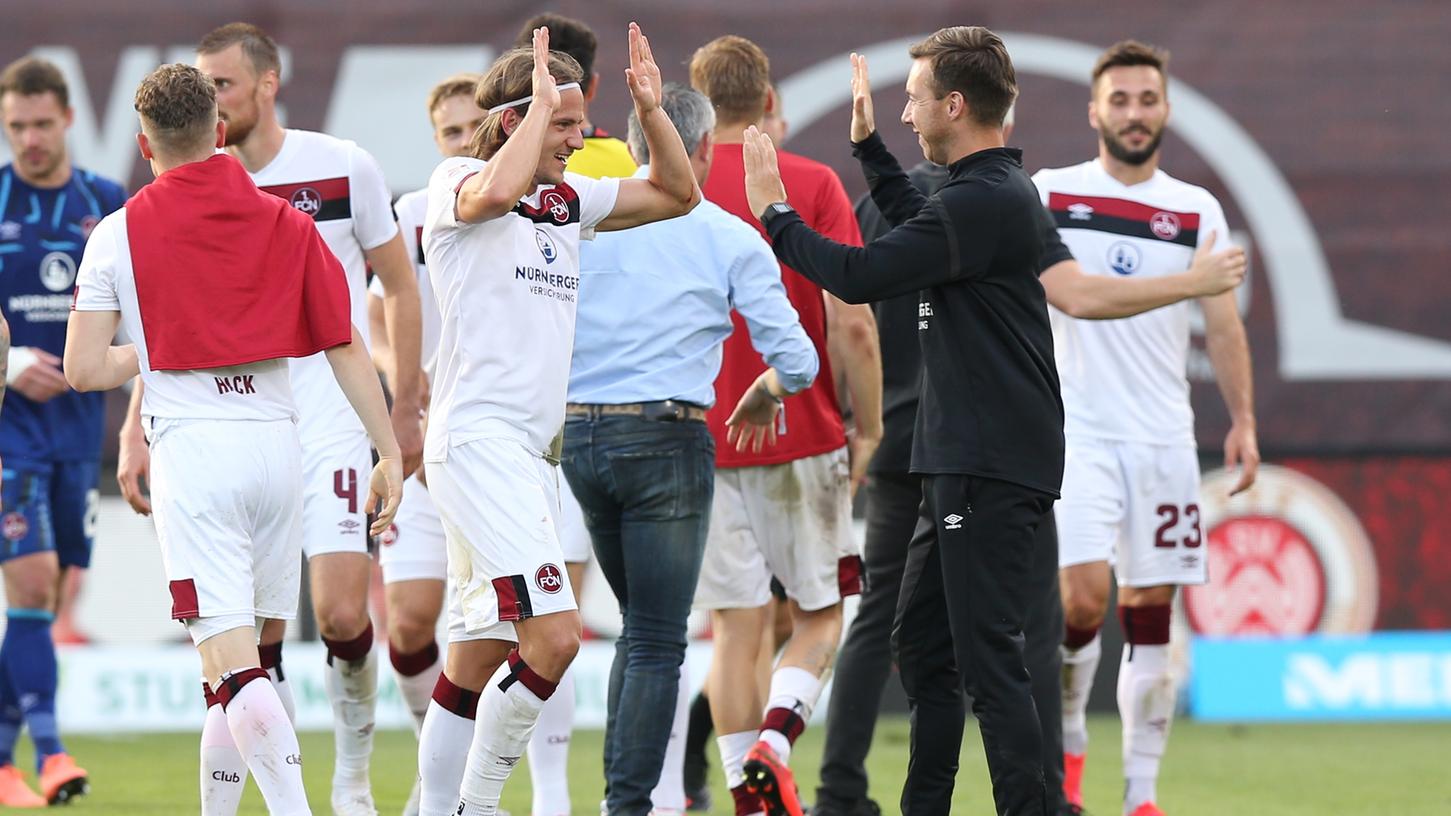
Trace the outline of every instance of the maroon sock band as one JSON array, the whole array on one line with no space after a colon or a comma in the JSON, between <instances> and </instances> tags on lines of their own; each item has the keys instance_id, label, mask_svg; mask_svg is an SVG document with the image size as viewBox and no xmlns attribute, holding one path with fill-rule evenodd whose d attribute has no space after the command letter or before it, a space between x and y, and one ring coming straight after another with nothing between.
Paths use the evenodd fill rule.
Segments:
<instances>
[{"instance_id":1,"label":"maroon sock band","mask_svg":"<svg viewBox=\"0 0 1451 816\"><path fill-rule=\"evenodd\" d=\"M286 680L281 670L282 656L282 641L274 644L259 644L258 649L261 669L270 670L276 670L278 681Z\"/></svg>"},{"instance_id":2,"label":"maroon sock band","mask_svg":"<svg viewBox=\"0 0 1451 816\"><path fill-rule=\"evenodd\" d=\"M792 745L803 731L805 727L805 722L798 712L778 706L767 711L761 726L761 730L774 730L784 735Z\"/></svg>"},{"instance_id":3,"label":"maroon sock band","mask_svg":"<svg viewBox=\"0 0 1451 816\"><path fill-rule=\"evenodd\" d=\"M460 717L471 720L476 719L478 705L480 693L459 687L450 681L446 674L441 672L433 692L432 699L446 710Z\"/></svg>"},{"instance_id":4,"label":"maroon sock band","mask_svg":"<svg viewBox=\"0 0 1451 816\"><path fill-rule=\"evenodd\" d=\"M1118 611L1120 620L1123 627L1126 642L1132 645L1163 645L1170 642L1170 630L1171 608L1168 604L1154 606L1132 607L1119 606Z\"/></svg>"},{"instance_id":5,"label":"maroon sock band","mask_svg":"<svg viewBox=\"0 0 1451 816\"><path fill-rule=\"evenodd\" d=\"M373 644L374 634L371 621L357 638L345 641L336 641L325 637L321 638L327 648L329 665L334 658L346 661L353 661L360 660L367 656Z\"/></svg>"},{"instance_id":6,"label":"maroon sock band","mask_svg":"<svg viewBox=\"0 0 1451 816\"><path fill-rule=\"evenodd\" d=\"M1100 631L1098 626L1086 629L1080 629L1067 624L1063 643L1064 647L1070 650L1077 650L1082 648L1092 641Z\"/></svg>"},{"instance_id":7,"label":"maroon sock band","mask_svg":"<svg viewBox=\"0 0 1451 816\"><path fill-rule=\"evenodd\" d=\"M203 681L202 686L205 701L208 708L215 705L219 705L220 701L207 682Z\"/></svg>"},{"instance_id":8,"label":"maroon sock band","mask_svg":"<svg viewBox=\"0 0 1451 816\"><path fill-rule=\"evenodd\" d=\"M509 654L510 674L499 683L499 690L506 692L513 683L517 681L541 700L548 700L557 688L557 682L548 680L537 673L525 663L517 649Z\"/></svg>"},{"instance_id":9,"label":"maroon sock band","mask_svg":"<svg viewBox=\"0 0 1451 816\"><path fill-rule=\"evenodd\" d=\"M259 667L253 667L224 676L215 691L216 698L225 711L230 703L246 684L258 680L269 680L267 672Z\"/></svg>"},{"instance_id":10,"label":"maroon sock band","mask_svg":"<svg viewBox=\"0 0 1451 816\"><path fill-rule=\"evenodd\" d=\"M436 663L439 656L439 648L436 641L431 641L428 645L418 652L406 653L390 648L389 653L390 661L395 670L402 676L411 677L418 675Z\"/></svg>"}]
</instances>

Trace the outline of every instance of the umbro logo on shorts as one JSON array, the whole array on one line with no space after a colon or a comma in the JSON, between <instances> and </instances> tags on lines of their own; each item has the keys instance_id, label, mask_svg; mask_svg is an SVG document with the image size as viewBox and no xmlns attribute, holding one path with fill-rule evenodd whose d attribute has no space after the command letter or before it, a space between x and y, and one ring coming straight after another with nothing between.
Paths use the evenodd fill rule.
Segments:
<instances>
[{"instance_id":1,"label":"umbro logo on shorts","mask_svg":"<svg viewBox=\"0 0 1451 816\"><path fill-rule=\"evenodd\" d=\"M954 513L948 515L943 519L947 526L944 528L947 530L954 530L962 528L960 522L964 520L963 516Z\"/></svg>"},{"instance_id":2,"label":"umbro logo on shorts","mask_svg":"<svg viewBox=\"0 0 1451 816\"><path fill-rule=\"evenodd\" d=\"M557 594L563 587L563 579L559 568L551 563L547 563L539 568L535 577L536 585L543 591L550 594Z\"/></svg>"}]
</instances>

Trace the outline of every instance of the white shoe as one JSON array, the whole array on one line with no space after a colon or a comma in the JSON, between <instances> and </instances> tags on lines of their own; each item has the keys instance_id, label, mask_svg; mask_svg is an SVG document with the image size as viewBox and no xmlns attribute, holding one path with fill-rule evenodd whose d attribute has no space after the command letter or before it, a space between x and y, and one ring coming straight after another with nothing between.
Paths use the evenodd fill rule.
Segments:
<instances>
[{"instance_id":1,"label":"white shoe","mask_svg":"<svg viewBox=\"0 0 1451 816\"><path fill-rule=\"evenodd\" d=\"M344 789L334 788L331 800L332 809L335 816L379 816L370 790L365 788L361 789Z\"/></svg>"}]
</instances>

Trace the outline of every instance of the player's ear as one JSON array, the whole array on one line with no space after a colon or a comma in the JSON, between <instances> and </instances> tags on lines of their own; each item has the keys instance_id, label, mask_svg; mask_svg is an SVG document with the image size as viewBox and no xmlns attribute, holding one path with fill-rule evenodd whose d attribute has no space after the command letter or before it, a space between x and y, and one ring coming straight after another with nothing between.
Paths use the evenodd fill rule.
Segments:
<instances>
[{"instance_id":1,"label":"player's ear","mask_svg":"<svg viewBox=\"0 0 1451 816\"><path fill-rule=\"evenodd\" d=\"M594 72L589 76L583 84L584 88L584 99L586 104L590 103L594 98L597 92L599 85L599 72Z\"/></svg>"},{"instance_id":2,"label":"player's ear","mask_svg":"<svg viewBox=\"0 0 1451 816\"><path fill-rule=\"evenodd\" d=\"M1100 130L1098 114L1095 101L1090 98L1087 109L1089 125L1095 130Z\"/></svg>"},{"instance_id":3,"label":"player's ear","mask_svg":"<svg viewBox=\"0 0 1451 816\"><path fill-rule=\"evenodd\" d=\"M512 134L513 131L517 129L521 121L521 117L515 108L506 108L501 115L501 127L506 137Z\"/></svg>"},{"instance_id":4,"label":"player's ear","mask_svg":"<svg viewBox=\"0 0 1451 816\"><path fill-rule=\"evenodd\" d=\"M147 137L144 132L138 132L137 137L137 143L143 160L151 161L154 155L152 151Z\"/></svg>"},{"instance_id":5,"label":"player's ear","mask_svg":"<svg viewBox=\"0 0 1451 816\"><path fill-rule=\"evenodd\" d=\"M964 97L960 91L951 91L947 97L947 108L949 117L954 118L964 117L966 114L967 104Z\"/></svg>"},{"instance_id":6,"label":"player's ear","mask_svg":"<svg viewBox=\"0 0 1451 816\"><path fill-rule=\"evenodd\" d=\"M225 121L218 118L216 125L216 134L215 147L219 149L225 147L225 143L226 125Z\"/></svg>"},{"instance_id":7,"label":"player's ear","mask_svg":"<svg viewBox=\"0 0 1451 816\"><path fill-rule=\"evenodd\" d=\"M67 106L64 111L64 125L67 130L73 125L75 116L74 107Z\"/></svg>"}]
</instances>

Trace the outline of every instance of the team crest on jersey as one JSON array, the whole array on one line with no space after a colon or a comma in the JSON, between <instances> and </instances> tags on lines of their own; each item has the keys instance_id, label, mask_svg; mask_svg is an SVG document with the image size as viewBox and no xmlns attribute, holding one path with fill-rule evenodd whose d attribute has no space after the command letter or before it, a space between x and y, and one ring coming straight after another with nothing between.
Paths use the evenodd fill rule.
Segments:
<instances>
[{"instance_id":1,"label":"team crest on jersey","mask_svg":"<svg viewBox=\"0 0 1451 816\"><path fill-rule=\"evenodd\" d=\"M39 271L41 283L52 292L64 292L72 289L76 276L76 263L69 253L61 251L53 251L44 256L41 262Z\"/></svg>"},{"instance_id":2,"label":"team crest on jersey","mask_svg":"<svg viewBox=\"0 0 1451 816\"><path fill-rule=\"evenodd\" d=\"M290 198L290 202L294 208L311 217L316 217L322 207L322 198L318 191L309 187L302 187L295 191Z\"/></svg>"},{"instance_id":3,"label":"team crest on jersey","mask_svg":"<svg viewBox=\"0 0 1451 816\"><path fill-rule=\"evenodd\" d=\"M554 221L560 224L568 223L570 212L568 203L564 196L556 190L551 190L544 193L541 198L541 205L547 210Z\"/></svg>"},{"instance_id":4,"label":"team crest on jersey","mask_svg":"<svg viewBox=\"0 0 1451 816\"><path fill-rule=\"evenodd\" d=\"M12 221L0 222L0 241L10 241L18 239L21 235L22 227L20 223Z\"/></svg>"},{"instance_id":5,"label":"team crest on jersey","mask_svg":"<svg viewBox=\"0 0 1451 816\"><path fill-rule=\"evenodd\" d=\"M13 511L4 515L3 519L0 519L0 533L3 533L4 538L10 541L18 541L25 538L29 531L28 521L22 513Z\"/></svg>"},{"instance_id":6,"label":"team crest on jersey","mask_svg":"<svg viewBox=\"0 0 1451 816\"><path fill-rule=\"evenodd\" d=\"M1110 268L1120 275L1132 275L1138 270L1141 260L1140 249L1132 243L1120 241L1113 244L1109 249L1107 255L1107 261Z\"/></svg>"},{"instance_id":7,"label":"team crest on jersey","mask_svg":"<svg viewBox=\"0 0 1451 816\"><path fill-rule=\"evenodd\" d=\"M1159 210L1150 219L1150 229L1155 236L1166 241L1171 241L1179 236L1181 228L1180 220L1176 214Z\"/></svg>"},{"instance_id":8,"label":"team crest on jersey","mask_svg":"<svg viewBox=\"0 0 1451 816\"><path fill-rule=\"evenodd\" d=\"M539 589L549 594L555 594L563 589L563 578L560 569L552 563L545 563L536 573L535 582Z\"/></svg>"},{"instance_id":9,"label":"team crest on jersey","mask_svg":"<svg viewBox=\"0 0 1451 816\"><path fill-rule=\"evenodd\" d=\"M541 229L536 228L536 242L541 253L547 263L552 263L558 256L558 251L552 239Z\"/></svg>"},{"instance_id":10,"label":"team crest on jersey","mask_svg":"<svg viewBox=\"0 0 1451 816\"><path fill-rule=\"evenodd\" d=\"M398 528L396 523L392 523L382 534L378 535L378 540L381 545L386 547L394 545L398 539Z\"/></svg>"}]
</instances>

